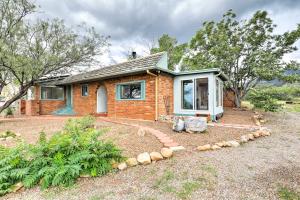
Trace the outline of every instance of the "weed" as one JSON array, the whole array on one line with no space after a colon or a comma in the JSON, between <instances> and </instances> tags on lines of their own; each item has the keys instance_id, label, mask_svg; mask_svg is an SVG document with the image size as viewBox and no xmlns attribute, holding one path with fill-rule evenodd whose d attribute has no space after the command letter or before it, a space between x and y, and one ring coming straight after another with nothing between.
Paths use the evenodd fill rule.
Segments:
<instances>
[{"instance_id":1,"label":"weed","mask_svg":"<svg viewBox=\"0 0 300 200\"><path fill-rule=\"evenodd\" d=\"M280 187L278 191L278 196L279 194L280 199L285 200L300 200L300 193L286 187Z\"/></svg>"}]
</instances>

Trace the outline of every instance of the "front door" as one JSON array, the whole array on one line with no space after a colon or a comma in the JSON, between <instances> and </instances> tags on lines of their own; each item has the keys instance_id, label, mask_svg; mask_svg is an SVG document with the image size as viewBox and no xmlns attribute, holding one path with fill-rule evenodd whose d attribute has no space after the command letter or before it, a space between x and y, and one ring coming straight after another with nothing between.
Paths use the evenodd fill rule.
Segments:
<instances>
[{"instance_id":1,"label":"front door","mask_svg":"<svg viewBox=\"0 0 300 200\"><path fill-rule=\"evenodd\" d=\"M66 88L66 106L68 107L72 107L72 86L71 85L67 85Z\"/></svg>"},{"instance_id":2,"label":"front door","mask_svg":"<svg viewBox=\"0 0 300 200\"><path fill-rule=\"evenodd\" d=\"M97 113L106 113L107 111L107 92L105 87L104 86L100 86L97 91Z\"/></svg>"}]
</instances>

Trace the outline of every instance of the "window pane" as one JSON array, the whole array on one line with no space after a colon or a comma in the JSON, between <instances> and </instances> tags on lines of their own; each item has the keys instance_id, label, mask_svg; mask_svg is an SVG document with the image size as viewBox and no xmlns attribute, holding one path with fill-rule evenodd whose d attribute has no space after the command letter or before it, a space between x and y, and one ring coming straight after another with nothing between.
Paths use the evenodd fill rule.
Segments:
<instances>
[{"instance_id":1,"label":"window pane","mask_svg":"<svg viewBox=\"0 0 300 200\"><path fill-rule=\"evenodd\" d=\"M41 87L41 99L54 99L52 100L59 99L63 99L64 95L64 89L60 87Z\"/></svg>"},{"instance_id":2,"label":"window pane","mask_svg":"<svg viewBox=\"0 0 300 200\"><path fill-rule=\"evenodd\" d=\"M134 83L132 84L120 85L120 98L123 99L141 99L141 83Z\"/></svg>"},{"instance_id":3,"label":"window pane","mask_svg":"<svg viewBox=\"0 0 300 200\"><path fill-rule=\"evenodd\" d=\"M196 109L199 110L208 110L208 78L199 78L201 79L196 79L196 92L195 97Z\"/></svg>"},{"instance_id":4,"label":"window pane","mask_svg":"<svg viewBox=\"0 0 300 200\"><path fill-rule=\"evenodd\" d=\"M88 96L88 85L82 85L82 96Z\"/></svg>"},{"instance_id":5,"label":"window pane","mask_svg":"<svg viewBox=\"0 0 300 200\"><path fill-rule=\"evenodd\" d=\"M193 81L191 80L184 80L186 81L182 81L182 108L185 109L193 109Z\"/></svg>"}]
</instances>

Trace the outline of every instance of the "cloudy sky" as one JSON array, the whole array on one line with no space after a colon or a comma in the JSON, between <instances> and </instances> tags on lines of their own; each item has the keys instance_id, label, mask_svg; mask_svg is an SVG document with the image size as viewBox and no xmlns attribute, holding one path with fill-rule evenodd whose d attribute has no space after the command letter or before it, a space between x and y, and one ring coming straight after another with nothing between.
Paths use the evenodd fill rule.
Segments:
<instances>
[{"instance_id":1,"label":"cloudy sky","mask_svg":"<svg viewBox=\"0 0 300 200\"><path fill-rule=\"evenodd\" d=\"M250 17L256 10L267 10L274 21L278 26L275 32L280 33L294 29L300 21L300 0L215 0L209 0L205 1L201 0L46 0L35 0L36 4L41 6L39 15L42 17L52 18L57 17L65 20L66 23L71 26L84 22L90 26L94 26L99 33L111 36L110 44L111 42L110 52L102 57L102 61L105 65L112 63L124 61L128 52L135 50L140 56L149 53L149 48L163 33L167 33L172 36L176 37L180 43L189 41L190 39L201 26L204 21L211 20L219 20L228 9L233 9L238 15L242 19ZM296 59L300 61L300 49L299 51L285 57L285 59ZM300 41L296 44L300 48Z\"/></svg>"}]
</instances>

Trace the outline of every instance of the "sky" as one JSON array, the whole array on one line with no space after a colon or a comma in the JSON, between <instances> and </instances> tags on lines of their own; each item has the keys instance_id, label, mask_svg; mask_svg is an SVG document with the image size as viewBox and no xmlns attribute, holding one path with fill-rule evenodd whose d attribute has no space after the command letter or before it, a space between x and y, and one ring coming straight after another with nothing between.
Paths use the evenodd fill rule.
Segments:
<instances>
[{"instance_id":1,"label":"sky","mask_svg":"<svg viewBox=\"0 0 300 200\"><path fill-rule=\"evenodd\" d=\"M176 38L179 43L188 42L191 38L201 27L204 21L219 20L227 10L232 9L238 16L238 18L243 19L251 17L256 10L266 10L277 26L275 33L281 33L295 29L300 22L300 0L200 0L35 0L35 3L40 6L38 17L47 18L58 18L63 19L68 26L75 26L84 22L89 26L93 26L99 34L109 36L111 45L108 52L101 56L101 61L102 65L106 65L121 62L126 60L128 53L135 50L140 56L149 54L149 50L155 43L162 34L166 33ZM284 60L296 60L300 61L300 50L296 52L285 56ZM300 42L297 42L297 47L300 49Z\"/></svg>"}]
</instances>

